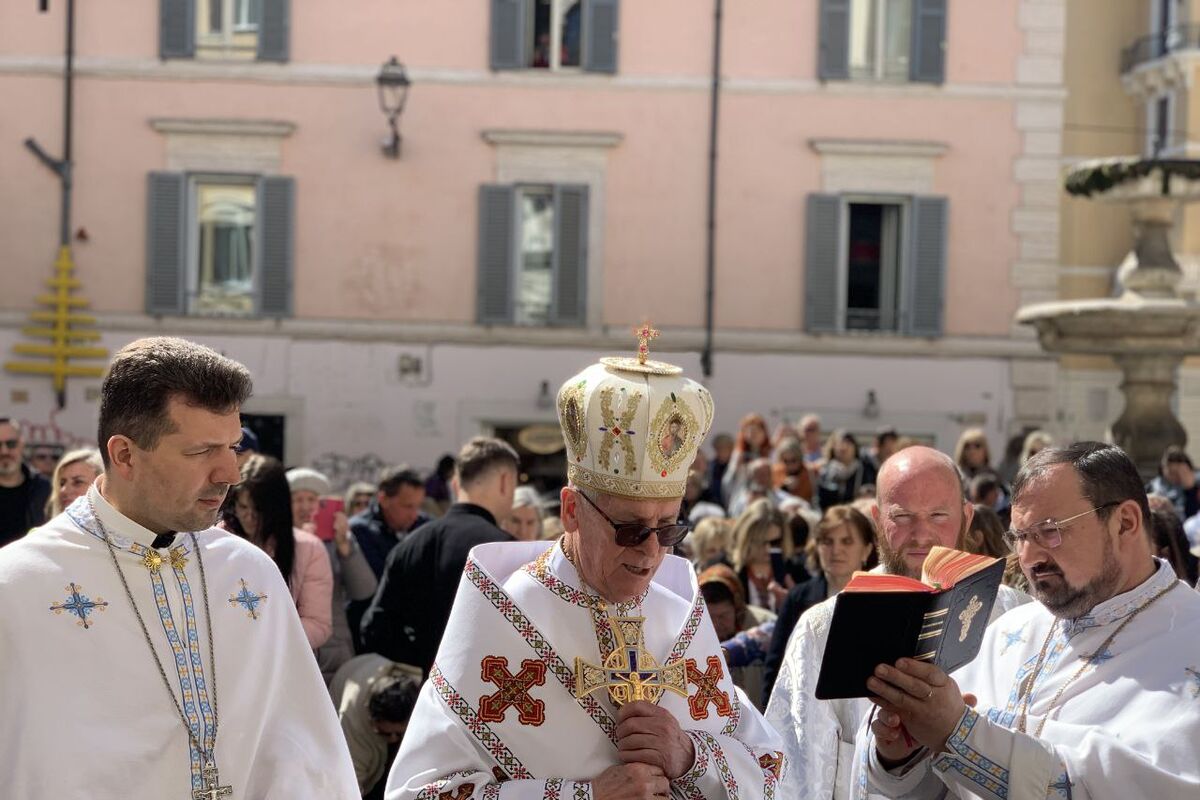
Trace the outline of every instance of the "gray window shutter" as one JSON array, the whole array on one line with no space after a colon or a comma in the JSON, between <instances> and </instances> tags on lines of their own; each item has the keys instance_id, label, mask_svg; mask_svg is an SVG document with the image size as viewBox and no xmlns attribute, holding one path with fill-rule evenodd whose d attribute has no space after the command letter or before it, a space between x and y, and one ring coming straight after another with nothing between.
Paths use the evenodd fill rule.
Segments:
<instances>
[{"instance_id":1,"label":"gray window shutter","mask_svg":"<svg viewBox=\"0 0 1200 800\"><path fill-rule=\"evenodd\" d=\"M271 176L262 178L258 186L257 252L259 257L258 262L259 312L265 316L282 317L291 315L293 303L293 244L295 185L294 179L290 177Z\"/></svg>"},{"instance_id":2,"label":"gray window shutter","mask_svg":"<svg viewBox=\"0 0 1200 800\"><path fill-rule=\"evenodd\" d=\"M820 5L818 62L818 77L822 80L844 80L849 79L850 0L821 0Z\"/></svg>"},{"instance_id":3,"label":"gray window shutter","mask_svg":"<svg viewBox=\"0 0 1200 800\"><path fill-rule=\"evenodd\" d=\"M483 185L480 189L477 302L477 315L480 324L509 324L512 320L513 259L515 254L516 215L516 196L514 187L506 185Z\"/></svg>"},{"instance_id":4,"label":"gray window shutter","mask_svg":"<svg viewBox=\"0 0 1200 800\"><path fill-rule=\"evenodd\" d=\"M151 172L148 177L147 212L147 255L146 312L152 315L179 314L184 312L184 282L186 258L187 180L183 173Z\"/></svg>"},{"instance_id":5,"label":"gray window shutter","mask_svg":"<svg viewBox=\"0 0 1200 800\"><path fill-rule=\"evenodd\" d=\"M160 59L177 58L191 58L194 54L195 30L195 11L194 0L160 0Z\"/></svg>"},{"instance_id":6,"label":"gray window shutter","mask_svg":"<svg viewBox=\"0 0 1200 800\"><path fill-rule=\"evenodd\" d=\"M587 72L617 73L618 45L618 0L584 0L583 35L585 39L583 67Z\"/></svg>"},{"instance_id":7,"label":"gray window shutter","mask_svg":"<svg viewBox=\"0 0 1200 800\"><path fill-rule=\"evenodd\" d=\"M551 316L552 324L567 326L583 326L586 321L587 241L588 229L588 187L584 185L557 185L554 190L554 207L556 224L554 250L554 300Z\"/></svg>"},{"instance_id":8,"label":"gray window shutter","mask_svg":"<svg viewBox=\"0 0 1200 800\"><path fill-rule=\"evenodd\" d=\"M490 35L490 65L493 70L521 69L526 67L526 0L491 0Z\"/></svg>"},{"instance_id":9,"label":"gray window shutter","mask_svg":"<svg viewBox=\"0 0 1200 800\"><path fill-rule=\"evenodd\" d=\"M913 16L911 30L910 77L911 81L941 84L946 79L944 66L947 4L945 0L914 0L912 10Z\"/></svg>"},{"instance_id":10,"label":"gray window shutter","mask_svg":"<svg viewBox=\"0 0 1200 800\"><path fill-rule=\"evenodd\" d=\"M257 59L263 61L287 62L289 57L290 23L290 0L261 0L261 17L258 27L258 46Z\"/></svg>"},{"instance_id":11,"label":"gray window shutter","mask_svg":"<svg viewBox=\"0 0 1200 800\"><path fill-rule=\"evenodd\" d=\"M807 200L805 292L805 329L811 333L837 332L841 300L838 295L838 286L841 226L841 198L836 195L810 194Z\"/></svg>"},{"instance_id":12,"label":"gray window shutter","mask_svg":"<svg viewBox=\"0 0 1200 800\"><path fill-rule=\"evenodd\" d=\"M943 331L946 247L948 231L948 201L942 197L915 197L911 207L910 239L911 247L908 270L906 309L902 329L907 335L927 337L941 336Z\"/></svg>"}]
</instances>

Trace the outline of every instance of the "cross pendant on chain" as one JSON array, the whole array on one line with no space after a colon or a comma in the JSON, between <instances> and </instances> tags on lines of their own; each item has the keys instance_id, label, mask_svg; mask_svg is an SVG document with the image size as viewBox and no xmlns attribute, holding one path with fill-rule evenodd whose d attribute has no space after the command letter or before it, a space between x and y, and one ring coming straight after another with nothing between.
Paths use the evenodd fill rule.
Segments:
<instances>
[{"instance_id":1,"label":"cross pendant on chain","mask_svg":"<svg viewBox=\"0 0 1200 800\"><path fill-rule=\"evenodd\" d=\"M204 783L206 788L193 790L192 800L219 800L223 798L232 797L232 786L219 786L218 770L214 764L208 763L202 770Z\"/></svg>"}]
</instances>

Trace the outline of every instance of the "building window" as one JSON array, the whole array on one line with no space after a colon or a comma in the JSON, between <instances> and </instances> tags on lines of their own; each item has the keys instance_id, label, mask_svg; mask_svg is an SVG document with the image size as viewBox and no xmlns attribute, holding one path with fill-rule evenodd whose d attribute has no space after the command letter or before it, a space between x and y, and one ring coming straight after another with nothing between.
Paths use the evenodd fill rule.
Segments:
<instances>
[{"instance_id":1,"label":"building window","mask_svg":"<svg viewBox=\"0 0 1200 800\"><path fill-rule=\"evenodd\" d=\"M287 61L289 52L290 0L160 0L160 57L164 59L179 58L197 58L227 60Z\"/></svg>"},{"instance_id":2,"label":"building window","mask_svg":"<svg viewBox=\"0 0 1200 800\"><path fill-rule=\"evenodd\" d=\"M617 65L617 31L619 0L491 0L490 63L493 70L512 70L582 71L615 73Z\"/></svg>"},{"instance_id":3,"label":"building window","mask_svg":"<svg viewBox=\"0 0 1200 800\"><path fill-rule=\"evenodd\" d=\"M846 215L847 223L844 287L845 330L896 331L902 257L903 205L899 203L852 202L847 203Z\"/></svg>"},{"instance_id":4,"label":"building window","mask_svg":"<svg viewBox=\"0 0 1200 800\"><path fill-rule=\"evenodd\" d=\"M480 195L478 298L478 321L483 324L531 326L584 326L586 318L588 186L575 184L482 185Z\"/></svg>"},{"instance_id":5,"label":"building window","mask_svg":"<svg viewBox=\"0 0 1200 800\"><path fill-rule=\"evenodd\" d=\"M1162 157L1169 154L1173 143L1172 130L1174 114L1174 105L1171 93L1166 93L1150 99L1146 105L1146 129L1147 133L1145 147L1147 157Z\"/></svg>"},{"instance_id":6,"label":"building window","mask_svg":"<svg viewBox=\"0 0 1200 800\"><path fill-rule=\"evenodd\" d=\"M210 181L205 179L195 179L193 189L194 222L189 240L192 244L193 279L189 291L189 312L199 314L230 315L249 315L255 312L255 245L257 208L256 188L253 182Z\"/></svg>"},{"instance_id":7,"label":"building window","mask_svg":"<svg viewBox=\"0 0 1200 800\"><path fill-rule=\"evenodd\" d=\"M908 81L910 73L910 53L912 37L912 0L850 0L850 75L851 79L870 80Z\"/></svg>"}]
</instances>

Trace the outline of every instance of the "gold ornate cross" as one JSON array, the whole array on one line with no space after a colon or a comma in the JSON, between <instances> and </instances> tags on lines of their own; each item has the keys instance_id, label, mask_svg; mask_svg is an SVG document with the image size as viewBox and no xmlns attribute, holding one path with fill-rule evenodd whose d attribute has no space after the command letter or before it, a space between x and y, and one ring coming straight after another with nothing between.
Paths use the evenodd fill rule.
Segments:
<instances>
[{"instance_id":1,"label":"gold ornate cross","mask_svg":"<svg viewBox=\"0 0 1200 800\"><path fill-rule=\"evenodd\" d=\"M602 667L587 662L577 656L575 660L576 683L575 696L580 699L606 688L611 699L619 707L631 702L642 701L656 703L664 691L671 691L685 698L688 696L686 662L677 660L660 667L652 654L645 647L643 630L645 617L614 617L609 620L617 645Z\"/></svg>"},{"instance_id":2,"label":"gold ornate cross","mask_svg":"<svg viewBox=\"0 0 1200 800\"><path fill-rule=\"evenodd\" d=\"M218 800L232 795L232 786L219 786L219 778L216 766L210 762L202 770L205 788L193 790L193 800Z\"/></svg>"},{"instance_id":3,"label":"gold ornate cross","mask_svg":"<svg viewBox=\"0 0 1200 800\"><path fill-rule=\"evenodd\" d=\"M639 339L638 356L638 362L643 365L646 363L649 355L649 342L661 336L659 331L651 327L650 323L646 320L641 327L634 330L634 335Z\"/></svg>"},{"instance_id":4,"label":"gold ornate cross","mask_svg":"<svg viewBox=\"0 0 1200 800\"><path fill-rule=\"evenodd\" d=\"M962 642L966 640L973 620L976 615L982 608L983 604L979 601L978 596L973 595L968 603L967 607L960 613L958 617L962 625L958 641Z\"/></svg>"}]
</instances>

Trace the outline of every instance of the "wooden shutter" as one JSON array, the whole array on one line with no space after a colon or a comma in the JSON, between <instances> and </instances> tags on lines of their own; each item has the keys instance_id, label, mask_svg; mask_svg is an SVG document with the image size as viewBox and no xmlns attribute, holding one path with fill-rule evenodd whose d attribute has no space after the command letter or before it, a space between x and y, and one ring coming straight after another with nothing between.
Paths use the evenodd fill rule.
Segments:
<instances>
[{"instance_id":1,"label":"wooden shutter","mask_svg":"<svg viewBox=\"0 0 1200 800\"><path fill-rule=\"evenodd\" d=\"M192 58L194 54L195 32L195 9L194 0L159 0L160 18L160 35L159 50L161 59L178 58Z\"/></svg>"},{"instance_id":2,"label":"wooden shutter","mask_svg":"<svg viewBox=\"0 0 1200 800\"><path fill-rule=\"evenodd\" d=\"M909 277L906 283L908 288L902 330L910 336L941 337L943 330L947 238L948 234L948 201L942 197L915 197L912 203L910 229L910 257L907 265Z\"/></svg>"},{"instance_id":3,"label":"wooden shutter","mask_svg":"<svg viewBox=\"0 0 1200 800\"><path fill-rule=\"evenodd\" d=\"M147 254L145 306L148 314L155 315L184 313L184 284L186 268L187 180L183 173L151 172L148 177L147 210Z\"/></svg>"},{"instance_id":4,"label":"wooden shutter","mask_svg":"<svg viewBox=\"0 0 1200 800\"><path fill-rule=\"evenodd\" d=\"M258 261L259 312L265 316L283 317L292 315L294 260L293 230L294 226L294 178L273 176L261 178L258 189L257 245Z\"/></svg>"},{"instance_id":5,"label":"wooden shutter","mask_svg":"<svg viewBox=\"0 0 1200 800\"><path fill-rule=\"evenodd\" d=\"M812 333L836 332L842 300L838 294L842 199L836 195L810 194L807 200L805 292L805 329Z\"/></svg>"},{"instance_id":6,"label":"wooden shutter","mask_svg":"<svg viewBox=\"0 0 1200 800\"><path fill-rule=\"evenodd\" d=\"M492 70L504 70L521 69L526 67L526 10L527 0L491 0L490 31L490 65Z\"/></svg>"},{"instance_id":7,"label":"wooden shutter","mask_svg":"<svg viewBox=\"0 0 1200 800\"><path fill-rule=\"evenodd\" d=\"M484 185L480 187L477 295L477 316L480 324L511 324L513 316L513 262L515 251L516 215L516 195L514 187L506 185Z\"/></svg>"},{"instance_id":8,"label":"wooden shutter","mask_svg":"<svg viewBox=\"0 0 1200 800\"><path fill-rule=\"evenodd\" d=\"M583 37L585 41L583 66L586 71L608 73L616 73L618 56L618 0L583 0L584 17L583 26Z\"/></svg>"},{"instance_id":9,"label":"wooden shutter","mask_svg":"<svg viewBox=\"0 0 1200 800\"><path fill-rule=\"evenodd\" d=\"M261 0L261 17L258 24L258 43L257 58L261 61L287 62L289 58L290 24L290 0Z\"/></svg>"},{"instance_id":10,"label":"wooden shutter","mask_svg":"<svg viewBox=\"0 0 1200 800\"><path fill-rule=\"evenodd\" d=\"M915 82L922 82L940 84L945 80L944 73L946 22L947 5L946 0L913 0L911 37L910 70L910 79Z\"/></svg>"},{"instance_id":11,"label":"wooden shutter","mask_svg":"<svg viewBox=\"0 0 1200 800\"><path fill-rule=\"evenodd\" d=\"M818 77L822 80L845 80L849 78L850 0L821 0L820 7L818 57Z\"/></svg>"},{"instance_id":12,"label":"wooden shutter","mask_svg":"<svg viewBox=\"0 0 1200 800\"><path fill-rule=\"evenodd\" d=\"M553 255L554 297L551 314L551 324L567 326L583 326L586 321L587 246L588 226L588 187L584 185L559 185L554 187L555 236Z\"/></svg>"}]
</instances>

